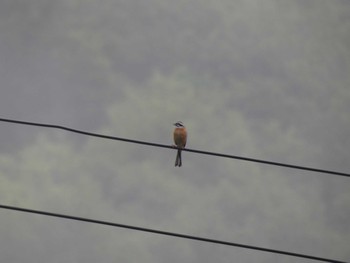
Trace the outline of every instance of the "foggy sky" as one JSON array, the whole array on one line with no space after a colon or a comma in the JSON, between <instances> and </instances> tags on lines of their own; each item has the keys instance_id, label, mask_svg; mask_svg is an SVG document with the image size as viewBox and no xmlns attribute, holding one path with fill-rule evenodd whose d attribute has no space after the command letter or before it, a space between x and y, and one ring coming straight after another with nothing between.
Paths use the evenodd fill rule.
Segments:
<instances>
[{"instance_id":1,"label":"foggy sky","mask_svg":"<svg viewBox=\"0 0 350 263\"><path fill-rule=\"evenodd\" d=\"M0 70L1 88L0 105L1 117L28 121L50 123L108 135L172 145L172 123L181 119L189 130L188 147L197 149L346 172L350 171L349 156L350 106L350 3L341 0L245 1L117 1L105 0L75 1L18 0L0 2ZM350 228L348 223L350 214L350 183L348 178L257 164L184 152L182 169L174 168L175 151L81 136L66 132L0 122L2 139L0 143L0 188L1 204L23 207L134 225L340 260L349 261ZM302 262L309 261L291 257L166 237L126 230L2 210L0 214L0 258L2 262Z\"/></svg>"}]
</instances>

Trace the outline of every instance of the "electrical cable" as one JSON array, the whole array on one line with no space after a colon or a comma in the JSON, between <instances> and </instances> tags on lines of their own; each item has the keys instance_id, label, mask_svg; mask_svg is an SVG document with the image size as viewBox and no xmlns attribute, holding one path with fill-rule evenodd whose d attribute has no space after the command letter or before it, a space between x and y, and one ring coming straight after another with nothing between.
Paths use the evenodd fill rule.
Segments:
<instances>
[{"instance_id":1,"label":"electrical cable","mask_svg":"<svg viewBox=\"0 0 350 263\"><path fill-rule=\"evenodd\" d=\"M261 251L270 253L286 255L294 257L304 258L314 260L325 262L340 263L347 263L345 262L331 259L303 254L279 250L260 247L225 241L183 234L141 227L110 222L81 217L74 216L43 211L30 209L11 206L5 205L0 204L0 208L28 213L37 214L46 216L55 217L85 222L116 227L145 232L161 235L176 237L186 239L195 240L203 242L212 243L229 246Z\"/></svg>"},{"instance_id":2,"label":"electrical cable","mask_svg":"<svg viewBox=\"0 0 350 263\"><path fill-rule=\"evenodd\" d=\"M151 146L164 148L177 149L177 147L171 145L167 145L136 140L100 134L74 129L68 127L57 125L41 123L22 121L10 119L0 118L0 121L5 122L26 125L43 127L50 128L65 130L71 132L85 135L107 139L139 144ZM295 169L302 170L310 171L319 173L323 173L341 176L350 177L350 173L339 172L335 171L302 166L283 163L245 157L234 155L224 154L206 151L192 149L188 148L184 148L183 151L186 151L200 154L209 155L226 158L236 159L240 160L265 164Z\"/></svg>"}]
</instances>

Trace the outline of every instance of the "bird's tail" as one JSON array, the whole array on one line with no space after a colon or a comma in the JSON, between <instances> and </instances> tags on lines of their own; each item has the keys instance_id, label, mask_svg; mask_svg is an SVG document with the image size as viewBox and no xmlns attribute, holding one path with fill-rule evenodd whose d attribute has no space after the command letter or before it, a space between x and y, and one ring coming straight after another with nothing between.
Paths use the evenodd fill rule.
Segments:
<instances>
[{"instance_id":1,"label":"bird's tail","mask_svg":"<svg viewBox=\"0 0 350 263\"><path fill-rule=\"evenodd\" d=\"M182 166L181 151L182 150L178 149L175 163L175 168L177 166L181 167Z\"/></svg>"}]
</instances>

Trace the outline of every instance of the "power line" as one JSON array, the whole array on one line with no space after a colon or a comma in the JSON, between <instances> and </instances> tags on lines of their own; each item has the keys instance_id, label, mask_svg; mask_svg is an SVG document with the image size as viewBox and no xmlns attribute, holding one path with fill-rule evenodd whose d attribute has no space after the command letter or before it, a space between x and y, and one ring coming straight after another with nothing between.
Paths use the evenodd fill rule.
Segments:
<instances>
[{"instance_id":1,"label":"power line","mask_svg":"<svg viewBox=\"0 0 350 263\"><path fill-rule=\"evenodd\" d=\"M346 262L330 259L303 254L260 247L225 241L183 234L153 229L135 226L116 223L87 218L49 212L24 208L5 205L0 204L0 208L28 213L37 214L46 216L55 217L85 222L116 227L145 232L161 235L176 237L186 239L195 240L203 242L212 243L229 246L237 247L254 250L272 253L277 254L287 255L289 256L303 258L325 262L340 263L346 263Z\"/></svg>"},{"instance_id":2,"label":"power line","mask_svg":"<svg viewBox=\"0 0 350 263\"><path fill-rule=\"evenodd\" d=\"M212 152L186 148L182 151L186 151L200 154L209 155L226 158L236 159L240 160L265 164L295 169L335 175L347 177L350 177L350 173L339 172L335 171L302 166L295 165L283 163L245 157L234 155L224 154ZM65 130L70 132L96 137L113 140L117 140L126 142L139 144L157 147L175 149L177 148L173 146L136 140L106 135L100 134L74 129L68 127L57 125L41 123L22 121L10 119L0 118L0 121L5 122L26 125L35 126Z\"/></svg>"}]
</instances>

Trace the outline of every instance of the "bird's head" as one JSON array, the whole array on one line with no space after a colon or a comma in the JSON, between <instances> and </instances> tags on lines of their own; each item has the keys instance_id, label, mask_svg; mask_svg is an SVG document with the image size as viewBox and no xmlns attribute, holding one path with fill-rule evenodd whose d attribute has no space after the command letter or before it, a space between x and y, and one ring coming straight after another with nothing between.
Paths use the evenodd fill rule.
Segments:
<instances>
[{"instance_id":1,"label":"bird's head","mask_svg":"<svg viewBox=\"0 0 350 263\"><path fill-rule=\"evenodd\" d=\"M174 123L174 126L179 127L184 127L183 123L181 121L177 121L178 122Z\"/></svg>"}]
</instances>

